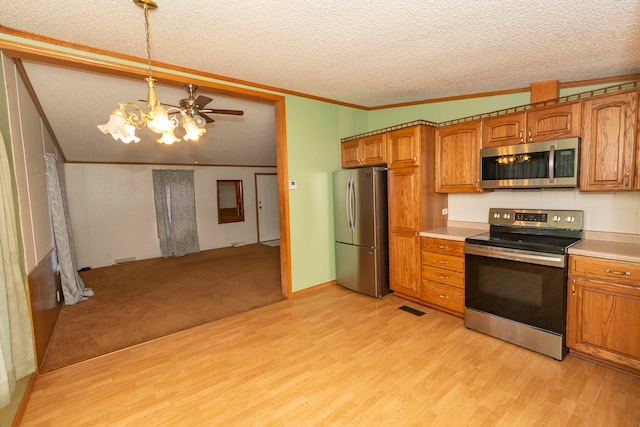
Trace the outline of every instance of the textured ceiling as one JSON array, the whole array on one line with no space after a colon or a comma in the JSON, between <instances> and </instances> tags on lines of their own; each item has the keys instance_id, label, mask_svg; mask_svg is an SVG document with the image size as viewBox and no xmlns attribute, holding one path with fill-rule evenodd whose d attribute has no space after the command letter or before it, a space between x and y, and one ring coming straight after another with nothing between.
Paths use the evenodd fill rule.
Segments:
<instances>
[{"instance_id":1,"label":"textured ceiling","mask_svg":"<svg viewBox=\"0 0 640 427\"><path fill-rule=\"evenodd\" d=\"M527 87L533 82L546 80L575 81L636 73L640 72L640 0L510 0L422 0L367 1L321 0L313 2L295 2L279 0L258 0L215 2L208 0L175 1L157 0L159 9L150 13L153 59L160 62L362 106L371 107L467 94ZM50 0L46 2L5 0L0 12L0 25L81 45L146 58L143 12L128 0ZM44 89L36 86L38 78L34 77L34 84L45 105ZM221 99L215 108L234 108ZM183 98L181 94L169 98Z\"/></svg>"}]
</instances>

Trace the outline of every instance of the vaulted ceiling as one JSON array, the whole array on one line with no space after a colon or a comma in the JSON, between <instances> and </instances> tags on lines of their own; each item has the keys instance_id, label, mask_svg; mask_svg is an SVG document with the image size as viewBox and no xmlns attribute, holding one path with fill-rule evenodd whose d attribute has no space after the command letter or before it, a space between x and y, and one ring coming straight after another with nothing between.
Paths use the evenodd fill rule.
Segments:
<instances>
[{"instance_id":1,"label":"vaulted ceiling","mask_svg":"<svg viewBox=\"0 0 640 427\"><path fill-rule=\"evenodd\" d=\"M568 82L640 73L640 0L556 0L520 1L438 0L350 1L330 0L306 2L252 0L231 2L157 0L159 8L150 13L152 56L154 61L364 107L373 107L468 94L523 88L536 81L553 80ZM275 163L273 106L203 93L214 99L211 108L244 109L244 117L217 116L203 143L166 147L164 153L146 151L142 142L136 146L117 143L96 131L95 125L104 122L118 102L146 98L145 82L113 77L25 62L25 68L69 161L138 161L163 162L171 157L166 148L178 152L185 163L232 163L242 160L242 164ZM50 0L46 2L10 1L0 9L0 26L107 51L146 58L143 12L128 0L81 1L77 0ZM158 94L161 101L175 105L187 93L176 87L159 87ZM87 145L87 140L99 140L99 144ZM272 158L263 157L268 150Z\"/></svg>"}]
</instances>

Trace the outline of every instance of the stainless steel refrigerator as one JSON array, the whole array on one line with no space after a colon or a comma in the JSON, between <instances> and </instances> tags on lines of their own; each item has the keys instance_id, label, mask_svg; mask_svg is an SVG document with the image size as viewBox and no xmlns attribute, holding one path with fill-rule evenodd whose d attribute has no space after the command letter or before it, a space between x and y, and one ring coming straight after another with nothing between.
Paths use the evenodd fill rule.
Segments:
<instances>
[{"instance_id":1,"label":"stainless steel refrigerator","mask_svg":"<svg viewBox=\"0 0 640 427\"><path fill-rule=\"evenodd\" d=\"M381 297L389 293L388 262L387 207L387 169L379 167L366 167L368 168L345 169L334 172L333 179L336 280L338 284L346 288L374 297Z\"/></svg>"}]
</instances>

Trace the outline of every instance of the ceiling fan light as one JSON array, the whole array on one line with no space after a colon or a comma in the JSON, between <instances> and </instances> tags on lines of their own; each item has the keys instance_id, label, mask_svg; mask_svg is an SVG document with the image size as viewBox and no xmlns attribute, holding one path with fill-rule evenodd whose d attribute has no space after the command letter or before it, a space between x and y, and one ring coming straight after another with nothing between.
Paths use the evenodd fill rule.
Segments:
<instances>
[{"instance_id":1,"label":"ceiling fan light","mask_svg":"<svg viewBox=\"0 0 640 427\"><path fill-rule=\"evenodd\" d=\"M200 128L204 128L206 124L206 120L200 115L196 114L193 118L194 118L196 125Z\"/></svg>"},{"instance_id":2,"label":"ceiling fan light","mask_svg":"<svg viewBox=\"0 0 640 427\"><path fill-rule=\"evenodd\" d=\"M177 138L174 134L173 129L170 130L166 132L163 132L161 138L156 141L159 143L169 145L173 144L175 142L179 142L181 138Z\"/></svg>"},{"instance_id":3,"label":"ceiling fan light","mask_svg":"<svg viewBox=\"0 0 640 427\"><path fill-rule=\"evenodd\" d=\"M187 141L191 140L196 142L205 132L206 134L206 129L198 127L196 121L191 117L185 114L182 119L182 124L184 128L186 133L183 138Z\"/></svg>"},{"instance_id":4,"label":"ceiling fan light","mask_svg":"<svg viewBox=\"0 0 640 427\"><path fill-rule=\"evenodd\" d=\"M105 134L109 134L116 140L120 139L122 135L126 134L127 132L125 128L126 121L124 112L120 109L116 109L111 112L110 117L108 122L102 125L98 125L99 130Z\"/></svg>"}]
</instances>

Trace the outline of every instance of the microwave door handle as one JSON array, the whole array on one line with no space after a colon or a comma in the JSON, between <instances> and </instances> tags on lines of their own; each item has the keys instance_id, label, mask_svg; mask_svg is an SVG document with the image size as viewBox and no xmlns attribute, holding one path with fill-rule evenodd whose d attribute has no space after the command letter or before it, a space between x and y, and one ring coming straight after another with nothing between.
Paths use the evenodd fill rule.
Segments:
<instances>
[{"instance_id":1,"label":"microwave door handle","mask_svg":"<svg viewBox=\"0 0 640 427\"><path fill-rule=\"evenodd\" d=\"M550 147L549 159L548 163L549 171L549 181L550 183L554 183L555 179L555 158L556 148L553 144Z\"/></svg>"}]
</instances>

